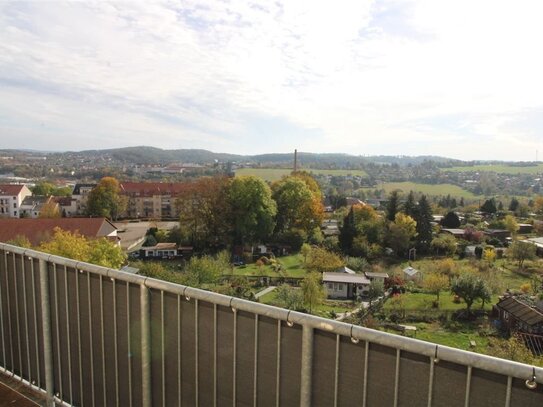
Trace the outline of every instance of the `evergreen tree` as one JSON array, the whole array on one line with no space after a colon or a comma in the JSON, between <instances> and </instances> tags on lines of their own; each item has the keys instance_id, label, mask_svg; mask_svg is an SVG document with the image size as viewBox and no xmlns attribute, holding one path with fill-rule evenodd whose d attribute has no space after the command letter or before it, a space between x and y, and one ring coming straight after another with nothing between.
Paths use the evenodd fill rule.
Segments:
<instances>
[{"instance_id":1,"label":"evergreen tree","mask_svg":"<svg viewBox=\"0 0 543 407\"><path fill-rule=\"evenodd\" d=\"M481 211L486 213L491 214L496 213L497 209L495 199L493 198L486 200L480 208Z\"/></svg>"},{"instance_id":2,"label":"evergreen tree","mask_svg":"<svg viewBox=\"0 0 543 407\"><path fill-rule=\"evenodd\" d=\"M519 201L515 198L513 197L509 205L509 211L515 212L518 209L519 205Z\"/></svg>"},{"instance_id":3,"label":"evergreen tree","mask_svg":"<svg viewBox=\"0 0 543 407\"><path fill-rule=\"evenodd\" d=\"M410 191L410 192L407 197L406 201L403 206L403 212L407 215L413 218L415 217L415 213L417 208L413 191Z\"/></svg>"},{"instance_id":4,"label":"evergreen tree","mask_svg":"<svg viewBox=\"0 0 543 407\"><path fill-rule=\"evenodd\" d=\"M441 221L441 225L445 227L446 228L458 228L460 225L460 219L452 210L445 215Z\"/></svg>"},{"instance_id":5,"label":"evergreen tree","mask_svg":"<svg viewBox=\"0 0 543 407\"><path fill-rule=\"evenodd\" d=\"M387 218L390 222L395 220L396 213L398 213L399 209L399 196L398 191L394 191L389 195L389 200L387 204Z\"/></svg>"},{"instance_id":6,"label":"evergreen tree","mask_svg":"<svg viewBox=\"0 0 543 407\"><path fill-rule=\"evenodd\" d=\"M417 233L416 240L420 250L421 248L424 252L429 249L432 239L432 227L431 223L433 220L432 211L429 202L424 194L419 200L415 218L417 225L416 229Z\"/></svg>"}]
</instances>

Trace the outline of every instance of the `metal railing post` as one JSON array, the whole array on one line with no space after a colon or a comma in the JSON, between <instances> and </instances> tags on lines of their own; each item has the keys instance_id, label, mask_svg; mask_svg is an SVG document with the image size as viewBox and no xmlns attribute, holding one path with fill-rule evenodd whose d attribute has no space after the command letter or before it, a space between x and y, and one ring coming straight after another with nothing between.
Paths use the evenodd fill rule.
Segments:
<instances>
[{"instance_id":1,"label":"metal railing post","mask_svg":"<svg viewBox=\"0 0 543 407\"><path fill-rule=\"evenodd\" d=\"M48 407L54 407L54 386L53 363L52 333L50 303L49 280L47 265L46 261L40 258L39 262L40 290L42 318L43 351L45 378L45 387L47 398L46 402Z\"/></svg>"},{"instance_id":2,"label":"metal railing post","mask_svg":"<svg viewBox=\"0 0 543 407\"><path fill-rule=\"evenodd\" d=\"M304 325L302 335L302 347L301 370L300 404L301 407L311 407L312 382L313 349L314 329L307 325Z\"/></svg>"},{"instance_id":3,"label":"metal railing post","mask_svg":"<svg viewBox=\"0 0 543 407\"><path fill-rule=\"evenodd\" d=\"M152 403L151 390L151 338L150 315L150 297L148 289L143 282L140 286L141 327L141 334L142 382L142 403L143 407L151 407Z\"/></svg>"}]
</instances>

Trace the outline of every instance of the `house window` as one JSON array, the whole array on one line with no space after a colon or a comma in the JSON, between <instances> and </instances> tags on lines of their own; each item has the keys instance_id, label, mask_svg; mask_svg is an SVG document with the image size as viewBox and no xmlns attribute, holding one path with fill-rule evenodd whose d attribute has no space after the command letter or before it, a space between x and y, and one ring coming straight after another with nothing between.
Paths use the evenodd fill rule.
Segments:
<instances>
[{"instance_id":1,"label":"house window","mask_svg":"<svg viewBox=\"0 0 543 407\"><path fill-rule=\"evenodd\" d=\"M13 208L16 209L17 208L17 204L15 203L13 203Z\"/></svg>"},{"instance_id":2,"label":"house window","mask_svg":"<svg viewBox=\"0 0 543 407\"><path fill-rule=\"evenodd\" d=\"M327 283L327 285L328 289L332 290L333 288L333 284L331 283Z\"/></svg>"}]
</instances>

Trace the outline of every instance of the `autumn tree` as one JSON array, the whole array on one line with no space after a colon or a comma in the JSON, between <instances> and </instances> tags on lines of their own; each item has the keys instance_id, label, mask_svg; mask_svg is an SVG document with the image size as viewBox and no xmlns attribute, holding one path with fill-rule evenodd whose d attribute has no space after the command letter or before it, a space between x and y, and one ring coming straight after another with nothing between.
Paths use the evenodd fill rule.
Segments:
<instances>
[{"instance_id":1,"label":"autumn tree","mask_svg":"<svg viewBox=\"0 0 543 407\"><path fill-rule=\"evenodd\" d=\"M311 177L308 178L300 176L288 176L272 184L272 196L275 201L277 206L276 225L276 231L279 233L296 228L303 230L309 234L315 226L319 226L322 222L324 213L323 207L321 201L321 193L317 186L310 187L308 183ZM312 185L317 183L313 181Z\"/></svg>"},{"instance_id":2,"label":"autumn tree","mask_svg":"<svg viewBox=\"0 0 543 407\"><path fill-rule=\"evenodd\" d=\"M439 300L440 292L447 289L449 286L449 281L446 275L441 274L437 273L430 273L425 276L423 283L423 287L428 291L436 295L436 303L439 304Z\"/></svg>"},{"instance_id":3,"label":"autumn tree","mask_svg":"<svg viewBox=\"0 0 543 407\"><path fill-rule=\"evenodd\" d=\"M515 217L511 215L507 215L504 220L504 224L506 229L510 232L513 237L515 237L520 227L517 222Z\"/></svg>"},{"instance_id":4,"label":"autumn tree","mask_svg":"<svg viewBox=\"0 0 543 407\"><path fill-rule=\"evenodd\" d=\"M344 252L350 255L367 257L369 252L373 250L371 245L382 245L384 233L384 224L382 220L373 208L368 205L353 205L344 219L343 225L340 230L339 241Z\"/></svg>"},{"instance_id":5,"label":"autumn tree","mask_svg":"<svg viewBox=\"0 0 543 407\"><path fill-rule=\"evenodd\" d=\"M414 219L409 216L402 213L396 213L395 221L389 224L387 239L388 244L398 255L402 255L410 246L411 241L416 235L416 223Z\"/></svg>"},{"instance_id":6,"label":"autumn tree","mask_svg":"<svg viewBox=\"0 0 543 407\"><path fill-rule=\"evenodd\" d=\"M228 192L231 180L225 177L202 177L193 182L187 184L184 193L177 199L175 203L180 215L180 228L185 236L189 236L192 245L201 248L218 244L226 241L230 233L231 228L230 219L230 208L226 199L224 199Z\"/></svg>"},{"instance_id":7,"label":"autumn tree","mask_svg":"<svg viewBox=\"0 0 543 407\"><path fill-rule=\"evenodd\" d=\"M452 258L445 259L434 262L434 267L436 272L443 275L447 276L449 283L454 277L458 276L459 272L457 268L456 263Z\"/></svg>"},{"instance_id":8,"label":"autumn tree","mask_svg":"<svg viewBox=\"0 0 543 407\"><path fill-rule=\"evenodd\" d=\"M31 248L32 246L31 242L29 240L26 236L22 235L17 235L12 239L7 241L6 243L12 245L24 248Z\"/></svg>"},{"instance_id":9,"label":"autumn tree","mask_svg":"<svg viewBox=\"0 0 543 407\"><path fill-rule=\"evenodd\" d=\"M318 273L310 272L304 278L300 284L303 296L303 300L305 305L310 313L312 313L314 308L322 302L326 295L324 288L322 284L321 277Z\"/></svg>"},{"instance_id":10,"label":"autumn tree","mask_svg":"<svg viewBox=\"0 0 543 407\"><path fill-rule=\"evenodd\" d=\"M228 190L226 198L230 207L231 218L233 234L235 243L240 244L244 242L252 243L269 237L273 231L275 224L274 218L277 212L277 207L271 195L271 191L269 187L262 179L252 176L235 177Z\"/></svg>"},{"instance_id":11,"label":"autumn tree","mask_svg":"<svg viewBox=\"0 0 543 407\"><path fill-rule=\"evenodd\" d=\"M114 177L103 177L96 187L92 189L88 196L87 209L87 215L92 216L104 217L115 220L126 210L127 202L127 198L119 193L121 192L119 182Z\"/></svg>"},{"instance_id":12,"label":"autumn tree","mask_svg":"<svg viewBox=\"0 0 543 407\"><path fill-rule=\"evenodd\" d=\"M338 255L323 248L315 247L310 252L307 264L307 269L322 272L331 272L336 270L343 266L344 262Z\"/></svg>"},{"instance_id":13,"label":"autumn tree","mask_svg":"<svg viewBox=\"0 0 543 407\"><path fill-rule=\"evenodd\" d=\"M51 200L47 201L42 207L40 211L39 218L60 218L61 214L59 209L59 205L55 202Z\"/></svg>"},{"instance_id":14,"label":"autumn tree","mask_svg":"<svg viewBox=\"0 0 543 407\"><path fill-rule=\"evenodd\" d=\"M53 237L39 246L38 250L48 253L80 261L87 262L110 268L120 268L126 259L126 256L120 247L105 238L90 240L76 232L65 231L57 227L55 228Z\"/></svg>"},{"instance_id":15,"label":"autumn tree","mask_svg":"<svg viewBox=\"0 0 543 407\"><path fill-rule=\"evenodd\" d=\"M518 267L519 269L523 267L525 261L534 259L536 256L536 246L528 242L518 241L514 241L509 247L507 251L508 257L518 262Z\"/></svg>"},{"instance_id":16,"label":"autumn tree","mask_svg":"<svg viewBox=\"0 0 543 407\"><path fill-rule=\"evenodd\" d=\"M451 289L452 293L463 299L466 304L468 313L470 313L473 302L479 299L483 301L490 301L491 297L490 291L484 281L484 280L471 273L464 273L452 280Z\"/></svg>"}]
</instances>

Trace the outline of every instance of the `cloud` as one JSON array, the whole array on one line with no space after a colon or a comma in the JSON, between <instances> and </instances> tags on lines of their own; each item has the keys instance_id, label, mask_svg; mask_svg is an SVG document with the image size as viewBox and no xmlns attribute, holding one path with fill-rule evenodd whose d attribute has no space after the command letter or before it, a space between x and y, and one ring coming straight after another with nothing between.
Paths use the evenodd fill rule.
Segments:
<instances>
[{"instance_id":1,"label":"cloud","mask_svg":"<svg viewBox=\"0 0 543 407\"><path fill-rule=\"evenodd\" d=\"M247 153L293 150L371 154L435 154L464 158L532 159L530 152L540 147L541 124L533 119L543 112L542 54L537 49L543 30L538 20L543 6L527 0L513 3L499 0L471 2L464 0L380 1L308 2L205 1L175 2L86 2L68 3L16 2L0 4L0 130L3 134L0 147L51 148L45 137L59 141L57 149L76 149L148 144L166 148L193 147Z\"/></svg>"}]
</instances>

